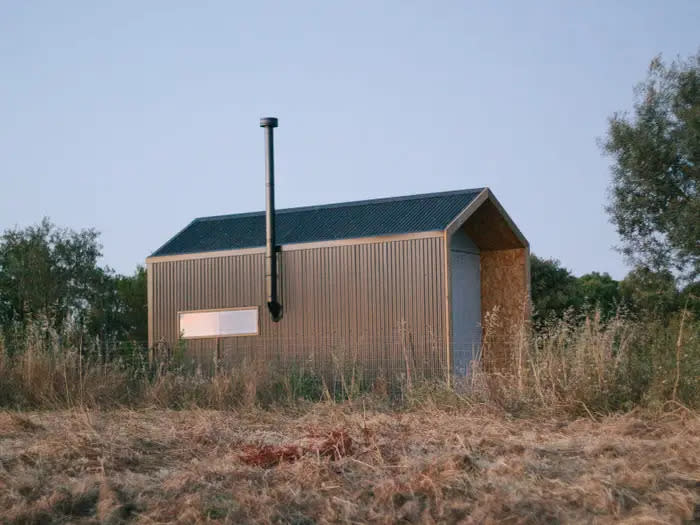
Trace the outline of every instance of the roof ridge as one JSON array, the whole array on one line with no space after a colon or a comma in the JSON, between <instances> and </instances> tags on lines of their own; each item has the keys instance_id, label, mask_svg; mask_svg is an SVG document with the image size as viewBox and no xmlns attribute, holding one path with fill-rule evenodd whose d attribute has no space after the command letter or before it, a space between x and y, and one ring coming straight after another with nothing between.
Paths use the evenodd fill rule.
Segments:
<instances>
[{"instance_id":1,"label":"roof ridge","mask_svg":"<svg viewBox=\"0 0 700 525\"><path fill-rule=\"evenodd\" d=\"M354 201L350 201L316 205L279 209L275 211L276 214L337 208L352 206L359 206L417 199L447 196L474 193L478 193L487 188L484 187L458 190L452 190L420 194L415 194L400 196L377 198ZM225 214L195 218L191 223L215 220L219 220L231 218L239 218L259 216L264 215L266 211L256 211L231 214Z\"/></svg>"}]
</instances>

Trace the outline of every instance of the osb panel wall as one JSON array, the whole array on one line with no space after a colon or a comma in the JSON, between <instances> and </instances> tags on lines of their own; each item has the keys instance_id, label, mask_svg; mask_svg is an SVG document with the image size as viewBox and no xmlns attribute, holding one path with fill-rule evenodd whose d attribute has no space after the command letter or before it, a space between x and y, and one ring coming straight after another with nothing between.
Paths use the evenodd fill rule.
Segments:
<instances>
[{"instance_id":1,"label":"osb panel wall","mask_svg":"<svg viewBox=\"0 0 700 525\"><path fill-rule=\"evenodd\" d=\"M443 238L437 237L368 244L335 246L280 252L280 286L284 315L279 323L272 323L264 303L263 253L192 260L152 263L153 295L153 341L162 339L175 346L178 338L177 312L183 310L259 306L260 335L222 338L220 342L221 361L233 365L244 359L269 362L278 361L322 367L334 362L357 363L358 367L373 370L405 370L407 365L425 370L445 371L445 303ZM211 367L216 350L216 341L207 339L187 341L188 352L205 367Z\"/></svg>"},{"instance_id":2,"label":"osb panel wall","mask_svg":"<svg viewBox=\"0 0 700 525\"><path fill-rule=\"evenodd\" d=\"M524 245L518 238L493 202L487 200L471 215L464 225L464 229L469 236L477 245L482 250L499 250L520 248Z\"/></svg>"},{"instance_id":3,"label":"osb panel wall","mask_svg":"<svg viewBox=\"0 0 700 525\"><path fill-rule=\"evenodd\" d=\"M481 298L484 351L483 359L487 368L502 368L510 363L513 348L517 340L517 333L529 316L529 248L515 248L481 252Z\"/></svg>"}]
</instances>

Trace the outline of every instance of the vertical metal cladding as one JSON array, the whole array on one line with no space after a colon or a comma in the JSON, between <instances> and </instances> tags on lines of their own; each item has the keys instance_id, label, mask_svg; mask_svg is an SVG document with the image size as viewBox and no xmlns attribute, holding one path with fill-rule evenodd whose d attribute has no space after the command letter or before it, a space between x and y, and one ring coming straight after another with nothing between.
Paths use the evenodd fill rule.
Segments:
<instances>
[{"instance_id":1,"label":"vertical metal cladding","mask_svg":"<svg viewBox=\"0 0 700 525\"><path fill-rule=\"evenodd\" d=\"M405 371L407 367L439 374L445 371L445 301L443 236L354 244L328 245L303 249L285 248L279 255L279 282L280 302L285 305L284 318L275 324L267 313L265 282L265 256L264 252L206 258L151 261L153 341L163 340L172 346L178 341L178 311L253 306L259 307L259 335L222 338L223 357L232 364L243 359L304 363L317 366L350 361L362 368L378 371ZM216 339L187 340L189 354L205 364L210 362L216 347Z\"/></svg>"}]
</instances>

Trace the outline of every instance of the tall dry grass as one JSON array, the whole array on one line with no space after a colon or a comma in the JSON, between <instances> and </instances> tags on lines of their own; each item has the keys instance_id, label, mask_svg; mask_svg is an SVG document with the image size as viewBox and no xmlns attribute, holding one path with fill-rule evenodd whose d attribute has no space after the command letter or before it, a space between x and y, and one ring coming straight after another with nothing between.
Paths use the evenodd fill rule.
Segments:
<instances>
[{"instance_id":1,"label":"tall dry grass","mask_svg":"<svg viewBox=\"0 0 700 525\"><path fill-rule=\"evenodd\" d=\"M470 376L452 382L454 389L448 389L445 383L422 379L411 369L390 378L385 372L362 370L357 363L334 359L330 370L317 370L304 365L281 368L262 362L244 362L235 368L207 373L181 359L149 366L145 349L133 348L129 352L107 358L86 344L63 344L61 336L40 325L29 328L21 342L11 348L0 339L0 406L9 408L128 407L203 408L221 409L242 406L292 404L301 399L314 401L348 399L369 395L402 405L446 398L496 404L510 411L552 411L590 414L629 410L639 406L661 407L668 402L693 407L700 405L700 323L687 315L668 322L634 320L621 315L605 320L596 312L583 318L571 316L535 330L525 325L507 337L498 331L497 314L487 324L481 351L485 355L496 345L507 345L511 360L500 368L485 370L479 361L472 363Z\"/></svg>"},{"instance_id":2,"label":"tall dry grass","mask_svg":"<svg viewBox=\"0 0 700 525\"><path fill-rule=\"evenodd\" d=\"M581 413L623 411L642 406L659 408L668 403L696 407L700 405L700 323L686 312L671 320L636 320L620 314L605 320L597 310L590 314L578 317L572 314L536 329L522 327L508 338L511 360L501 371L485 373L477 370L468 386L471 394L486 395L492 401L514 407ZM487 326L482 352L487 352L498 338L490 334Z\"/></svg>"},{"instance_id":3,"label":"tall dry grass","mask_svg":"<svg viewBox=\"0 0 700 525\"><path fill-rule=\"evenodd\" d=\"M205 369L182 352L177 352L167 360L149 362L147 349L136 345L123 347L121 353L112 352L110 359L94 345L61 344L67 339L38 323L26 331L24 338L10 346L0 336L0 408L31 409L150 407L184 409L201 408L216 409L293 404L300 400L311 401L351 399L373 388L380 388L382 394L387 394L387 387L382 378L368 382L358 363L334 359L328 370L316 370L303 363L282 366L261 361L243 361L231 368L212 366Z\"/></svg>"},{"instance_id":4,"label":"tall dry grass","mask_svg":"<svg viewBox=\"0 0 700 525\"><path fill-rule=\"evenodd\" d=\"M0 336L0 406L15 408L61 408L79 406L108 406L125 405L134 401L138 396L133 379L133 371L117 362L107 362L98 354L80 346L61 344L61 336L43 323L36 323L27 327L20 345L15 344L10 347Z\"/></svg>"}]
</instances>

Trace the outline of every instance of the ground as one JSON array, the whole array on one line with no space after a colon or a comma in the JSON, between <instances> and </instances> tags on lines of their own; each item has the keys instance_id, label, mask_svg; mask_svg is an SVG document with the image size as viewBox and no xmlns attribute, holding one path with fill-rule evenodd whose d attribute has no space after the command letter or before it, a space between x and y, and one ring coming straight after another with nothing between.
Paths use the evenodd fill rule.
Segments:
<instances>
[{"instance_id":1,"label":"ground","mask_svg":"<svg viewBox=\"0 0 700 525\"><path fill-rule=\"evenodd\" d=\"M579 418L546 416L515 417L493 407L479 406L454 408L430 406L399 410L353 404L317 403L291 409L226 411L141 409L104 411L0 412L0 523L160 523L169 522L192 523L444 523L680 523L692 519L700 498L700 421L697 414L682 407L654 415L639 412L616 416Z\"/></svg>"}]
</instances>

